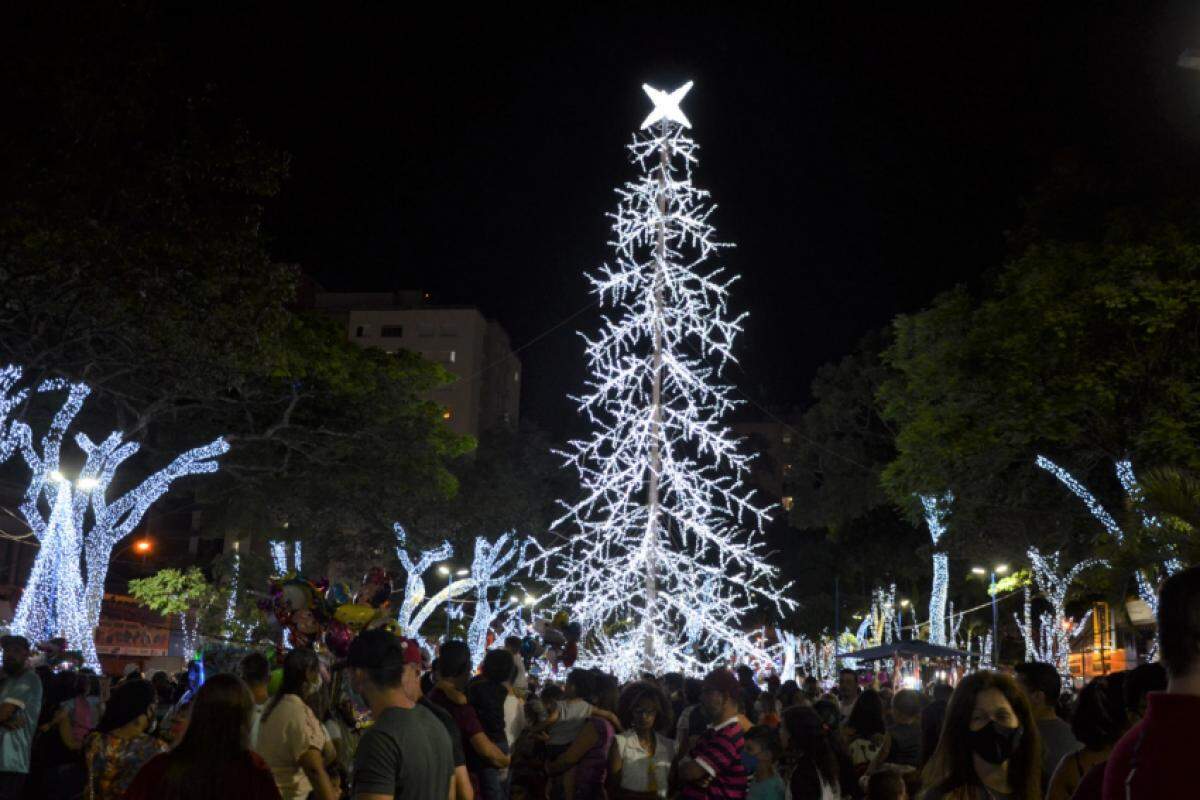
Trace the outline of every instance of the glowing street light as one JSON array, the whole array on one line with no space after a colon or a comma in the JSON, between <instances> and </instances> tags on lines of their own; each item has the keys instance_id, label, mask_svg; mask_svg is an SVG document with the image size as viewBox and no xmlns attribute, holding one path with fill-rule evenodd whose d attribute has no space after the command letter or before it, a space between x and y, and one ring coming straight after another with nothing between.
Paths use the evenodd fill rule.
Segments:
<instances>
[{"instance_id":1,"label":"glowing street light","mask_svg":"<svg viewBox=\"0 0 1200 800\"><path fill-rule=\"evenodd\" d=\"M134 551L144 556L150 553L153 549L153 541L147 538L143 538L134 542L133 547Z\"/></svg>"},{"instance_id":2,"label":"glowing street light","mask_svg":"<svg viewBox=\"0 0 1200 800\"><path fill-rule=\"evenodd\" d=\"M447 576L450 575L451 571L449 567L445 565L440 565L438 568L438 573L443 576Z\"/></svg>"},{"instance_id":3,"label":"glowing street light","mask_svg":"<svg viewBox=\"0 0 1200 800\"><path fill-rule=\"evenodd\" d=\"M1003 563L992 566L990 577L989 593L991 597L993 616L992 667L998 666L999 662L998 655L999 651L998 624L998 612L996 592L996 574L1002 575L1008 572L1009 566ZM989 571L982 567L976 566L971 569L972 573L980 576L987 575Z\"/></svg>"}]
</instances>

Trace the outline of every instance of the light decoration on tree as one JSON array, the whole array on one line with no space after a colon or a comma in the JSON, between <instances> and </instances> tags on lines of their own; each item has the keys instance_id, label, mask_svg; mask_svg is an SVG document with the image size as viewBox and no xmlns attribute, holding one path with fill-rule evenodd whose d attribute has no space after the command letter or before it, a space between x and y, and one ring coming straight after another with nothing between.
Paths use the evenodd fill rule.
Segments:
<instances>
[{"instance_id":1,"label":"light decoration on tree","mask_svg":"<svg viewBox=\"0 0 1200 800\"><path fill-rule=\"evenodd\" d=\"M182 476L216 472L216 458L228 451L228 443L222 438L188 451L111 503L105 496L118 468L140 450L137 442L125 442L117 430L98 443L78 432L73 440L85 457L77 478L73 483L60 472L61 449L67 432L91 390L84 384L52 379L39 383L31 396L28 390L13 391L23 372L13 365L0 372L0 412L7 418L16 406L38 395L65 392L66 396L44 435L35 446L33 431L24 420L7 421L0 455L21 454L32 475L19 510L40 545L10 628L35 642L62 635L73 648L81 650L86 665L100 668L92 633L98 625L109 562L115 546L136 528L147 510Z\"/></svg>"},{"instance_id":2,"label":"light decoration on tree","mask_svg":"<svg viewBox=\"0 0 1200 800\"><path fill-rule=\"evenodd\" d=\"M402 633L407 637L420 639L420 628L439 606L467 593L473 587L473 577L451 581L444 588L427 598L423 574L436 563L453 557L453 545L447 540L434 548L421 551L415 562L408 551L407 533L399 523L394 523L394 530L397 556L406 574L404 596L398 612L397 620Z\"/></svg>"},{"instance_id":3,"label":"light decoration on tree","mask_svg":"<svg viewBox=\"0 0 1200 800\"><path fill-rule=\"evenodd\" d=\"M861 642L874 646L891 643L894 637L900 638L899 624L896 618L896 586L893 582L888 588L878 587L872 591L872 603L869 611L860 624L856 637Z\"/></svg>"},{"instance_id":4,"label":"light decoration on tree","mask_svg":"<svg viewBox=\"0 0 1200 800\"><path fill-rule=\"evenodd\" d=\"M239 597L240 561L240 554L235 550L230 563L230 570L229 593L224 614L224 633L226 637L231 638L242 634L241 627L236 619L236 610Z\"/></svg>"},{"instance_id":5,"label":"light decoration on tree","mask_svg":"<svg viewBox=\"0 0 1200 800\"><path fill-rule=\"evenodd\" d=\"M291 542L284 540L270 540L268 543L274 569L277 575L284 576L291 572L300 575L301 567L301 543L298 539ZM282 637L282 644L285 649L291 648L292 642L289 628L284 627ZM291 559L291 564L289 567L289 554Z\"/></svg>"},{"instance_id":6,"label":"light decoration on tree","mask_svg":"<svg viewBox=\"0 0 1200 800\"><path fill-rule=\"evenodd\" d=\"M1064 572L1061 566L1059 552L1044 554L1032 547L1027 552L1032 568L1033 581L1040 593L1050 605L1050 613L1043 612L1039 617L1039 632L1034 634L1030 592L1026 587L1023 607L1024 619L1014 616L1022 633L1026 648L1026 661L1040 661L1053 664L1062 676L1070 676L1069 661L1071 632L1086 626L1091 611L1078 621L1067 616L1065 607L1067 593L1079 574L1089 568L1108 565L1105 560L1092 558L1086 559Z\"/></svg>"},{"instance_id":7,"label":"light decoration on tree","mask_svg":"<svg viewBox=\"0 0 1200 800\"><path fill-rule=\"evenodd\" d=\"M962 645L962 639L960 635L962 632L962 624L967 612L956 612L952 601L948 601L947 606L947 635L946 642L947 646L955 647L959 649L965 649Z\"/></svg>"},{"instance_id":8,"label":"light decoration on tree","mask_svg":"<svg viewBox=\"0 0 1200 800\"><path fill-rule=\"evenodd\" d=\"M667 93L644 86L655 105L629 149L641 176L620 189L614 224L616 263L588 276L602 309L610 309L595 337L584 337L592 377L577 403L595 429L590 439L572 441L563 456L579 473L582 495L552 527L572 527L577 534L542 553L537 563L556 601L572 609L574 619L593 632L629 617L637 627L610 636L608 658L659 672L676 668L695 673L714 663L718 653L729 649L742 661L758 657L753 641L740 626L744 615L757 605L792 606L775 585L776 570L765 561L759 539L766 513L742 485L750 461L721 419L737 404L720 375L745 316L727 312L730 279L719 270L701 267L723 247L708 220L714 206L691 181L698 147L683 131L689 124L678 106L691 83ZM740 529L743 522L751 523L748 535Z\"/></svg>"},{"instance_id":9,"label":"light decoration on tree","mask_svg":"<svg viewBox=\"0 0 1200 800\"><path fill-rule=\"evenodd\" d=\"M526 568L526 557L528 542L506 532L493 543L482 537L476 537L474 555L471 567L471 579L474 585L476 601L473 617L468 632L468 642L474 665L479 666L486 654L488 634L494 623L500 616L520 607L503 598L503 587ZM494 605L491 596L494 591L499 595Z\"/></svg>"},{"instance_id":10,"label":"light decoration on tree","mask_svg":"<svg viewBox=\"0 0 1200 800\"><path fill-rule=\"evenodd\" d=\"M994 652L992 631L988 631L983 637L976 637L979 644L979 654L977 663L979 670L991 670L994 666L992 661L992 657Z\"/></svg>"},{"instance_id":11,"label":"light decoration on tree","mask_svg":"<svg viewBox=\"0 0 1200 800\"><path fill-rule=\"evenodd\" d=\"M953 495L948 492L938 497L923 495L919 498L923 508L926 523L931 537L933 548L933 573L929 609L929 639L931 643L944 646L949 641L946 634L947 624L947 615L946 611L949 582L948 553L937 548L947 529L945 521L950 505L953 501Z\"/></svg>"},{"instance_id":12,"label":"light decoration on tree","mask_svg":"<svg viewBox=\"0 0 1200 800\"><path fill-rule=\"evenodd\" d=\"M777 674L782 682L797 679L797 657L800 638L795 634L788 631L777 630L778 646Z\"/></svg>"},{"instance_id":13,"label":"light decoration on tree","mask_svg":"<svg viewBox=\"0 0 1200 800\"><path fill-rule=\"evenodd\" d=\"M1109 512L1101 505L1094 495L1067 471L1046 457L1038 455L1035 464L1053 475L1085 504L1089 511L1118 543L1123 543L1125 536L1124 532ZM1137 510L1144 528L1151 529L1159 526L1159 520L1145 510L1142 493L1131 464L1128 460L1117 460L1114 465L1117 478ZM1155 585L1141 570L1135 570L1135 576L1139 598L1157 615L1157 597ZM1183 568L1178 558L1170 557L1162 564L1166 574L1171 575Z\"/></svg>"}]
</instances>

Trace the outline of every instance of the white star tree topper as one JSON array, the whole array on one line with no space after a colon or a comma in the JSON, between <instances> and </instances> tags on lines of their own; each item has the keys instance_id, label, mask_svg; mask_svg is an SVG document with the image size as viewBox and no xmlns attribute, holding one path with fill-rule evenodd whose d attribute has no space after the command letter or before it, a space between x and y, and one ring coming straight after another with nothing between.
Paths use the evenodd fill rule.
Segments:
<instances>
[{"instance_id":1,"label":"white star tree topper","mask_svg":"<svg viewBox=\"0 0 1200 800\"><path fill-rule=\"evenodd\" d=\"M662 120L676 122L686 128L691 128L690 122L680 108L680 103L693 86L693 82L689 81L668 94L647 84L642 85L643 90L654 104L654 108L641 124L640 128L645 129Z\"/></svg>"}]
</instances>

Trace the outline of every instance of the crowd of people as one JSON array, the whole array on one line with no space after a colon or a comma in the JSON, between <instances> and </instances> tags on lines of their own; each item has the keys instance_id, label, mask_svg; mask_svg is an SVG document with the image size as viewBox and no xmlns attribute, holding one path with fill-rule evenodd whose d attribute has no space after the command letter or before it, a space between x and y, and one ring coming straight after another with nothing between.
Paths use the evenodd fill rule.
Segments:
<instances>
[{"instance_id":1,"label":"crowd of people","mask_svg":"<svg viewBox=\"0 0 1200 800\"><path fill-rule=\"evenodd\" d=\"M1158 614L1161 661L1093 679L1068 699L1051 664L1021 663L1009 674L992 670L968 674L953 687L937 682L921 692L870 683L856 671L845 669L827 692L813 676L783 683L769 677L761 687L748 667L714 670L701 679L647 674L624 685L602 670L573 669L560 681L540 681L527 673L517 638L488 653L477 670L464 641L445 641L431 662L416 643L379 629L359 634L334 674L310 649L291 650L274 687L268 658L254 652L243 659L238 673L207 677L127 674L109 689L95 673L29 667L30 644L18 635L0 638L4 659L0 698L0 800L234 800L667 800L905 800L1093 800L1195 796L1186 778L1189 734L1200 718L1200 567L1168 578L1160 594Z\"/></svg>"}]
</instances>

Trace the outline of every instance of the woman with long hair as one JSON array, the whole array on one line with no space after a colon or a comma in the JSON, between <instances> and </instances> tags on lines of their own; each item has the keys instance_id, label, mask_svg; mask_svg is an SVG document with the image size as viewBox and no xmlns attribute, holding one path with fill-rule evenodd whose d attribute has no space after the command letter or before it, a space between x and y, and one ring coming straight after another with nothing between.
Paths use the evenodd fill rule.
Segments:
<instances>
[{"instance_id":1,"label":"woman with long hair","mask_svg":"<svg viewBox=\"0 0 1200 800\"><path fill-rule=\"evenodd\" d=\"M151 759L138 773L125 796L125 800L229 800L234 797L247 800L279 800L280 793L265 762L249 748L248 740L253 708L253 700L248 688L238 677L228 674L218 674L208 679L195 695L187 728L180 743L170 752Z\"/></svg>"},{"instance_id":2,"label":"woman with long hair","mask_svg":"<svg viewBox=\"0 0 1200 800\"><path fill-rule=\"evenodd\" d=\"M318 693L321 686L320 668L316 654L310 650L296 649L289 652L283 662L280 689L265 707L260 721L257 739L251 746L263 759L270 768L283 800L304 800L314 793L316 800L336 800L337 795L324 765L337 756L321 724L306 701Z\"/></svg>"},{"instance_id":3,"label":"woman with long hair","mask_svg":"<svg viewBox=\"0 0 1200 800\"><path fill-rule=\"evenodd\" d=\"M921 800L1041 800L1041 744L1037 726L1027 699L1011 678L997 672L983 671L966 676L957 686L950 700L938 745L924 772L923 783L926 788Z\"/></svg>"},{"instance_id":4,"label":"woman with long hair","mask_svg":"<svg viewBox=\"0 0 1200 800\"><path fill-rule=\"evenodd\" d=\"M636 682L628 685L620 695L617 712L624 731L616 736L609 758L609 796L626 800L653 800L666 797L670 767L675 755L675 743L668 737L673 730L672 707L665 693L655 685L647 682Z\"/></svg>"},{"instance_id":5,"label":"woman with long hair","mask_svg":"<svg viewBox=\"0 0 1200 800\"><path fill-rule=\"evenodd\" d=\"M120 800L137 771L144 763L165 750L168 745L149 733L151 726L155 719L155 691L149 682L136 679L124 682L113 689L96 730L85 738L84 754L87 771L86 800Z\"/></svg>"},{"instance_id":6,"label":"woman with long hair","mask_svg":"<svg viewBox=\"0 0 1200 800\"><path fill-rule=\"evenodd\" d=\"M886 723L882 695L873 689L865 689L856 702L843 730L844 740L858 776L865 774L871 762L880 750L886 734Z\"/></svg>"},{"instance_id":7,"label":"woman with long hair","mask_svg":"<svg viewBox=\"0 0 1200 800\"><path fill-rule=\"evenodd\" d=\"M784 755L782 772L792 800L825 800L839 797L841 793L838 761L830 741L831 732L818 714L811 706L795 705L784 711L779 732Z\"/></svg>"}]
</instances>

